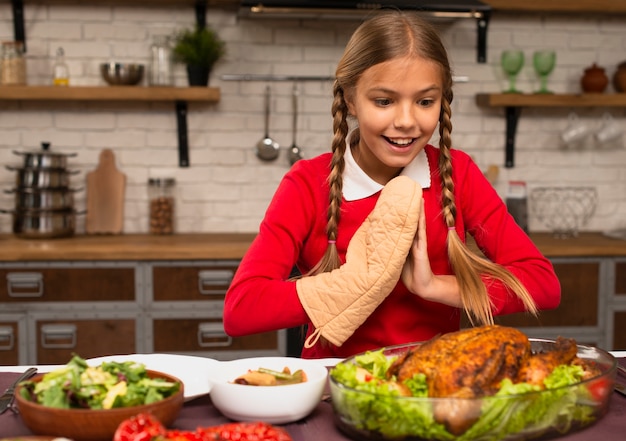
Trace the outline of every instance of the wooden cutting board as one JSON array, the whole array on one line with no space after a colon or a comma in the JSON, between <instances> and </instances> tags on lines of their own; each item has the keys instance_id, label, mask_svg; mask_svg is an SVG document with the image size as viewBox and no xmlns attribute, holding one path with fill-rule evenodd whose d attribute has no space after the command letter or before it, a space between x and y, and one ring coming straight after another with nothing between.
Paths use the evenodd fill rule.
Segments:
<instances>
[{"instance_id":1,"label":"wooden cutting board","mask_svg":"<svg viewBox=\"0 0 626 441\"><path fill-rule=\"evenodd\" d=\"M85 229L87 234L121 234L123 229L123 212L126 182L126 176L116 168L114 152L109 149L105 149L100 153L99 162L96 169L88 173L86 177L86 212Z\"/></svg>"}]
</instances>

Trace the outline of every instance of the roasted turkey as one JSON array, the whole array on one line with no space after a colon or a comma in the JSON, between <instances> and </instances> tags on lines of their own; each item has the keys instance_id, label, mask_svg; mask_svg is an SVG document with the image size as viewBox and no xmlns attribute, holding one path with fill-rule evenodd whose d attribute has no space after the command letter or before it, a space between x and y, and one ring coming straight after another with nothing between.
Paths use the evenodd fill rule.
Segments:
<instances>
[{"instance_id":1,"label":"roasted turkey","mask_svg":"<svg viewBox=\"0 0 626 441\"><path fill-rule=\"evenodd\" d=\"M582 363L577 357L577 345L575 340L559 337L556 341L555 349L551 351L532 353L530 341L524 333L514 328L495 325L487 325L463 330L439 336L405 353L397 358L387 371L388 378L394 378L400 383L420 373L425 375L430 397L451 398L477 398L492 395L498 390L503 379L508 377L513 383L526 382L543 387L543 381L559 364ZM480 414L477 401L467 400L441 400L435 410L435 418L455 434L463 433L473 422L467 415L475 413L477 419ZM588 370L591 366L583 366Z\"/></svg>"}]
</instances>

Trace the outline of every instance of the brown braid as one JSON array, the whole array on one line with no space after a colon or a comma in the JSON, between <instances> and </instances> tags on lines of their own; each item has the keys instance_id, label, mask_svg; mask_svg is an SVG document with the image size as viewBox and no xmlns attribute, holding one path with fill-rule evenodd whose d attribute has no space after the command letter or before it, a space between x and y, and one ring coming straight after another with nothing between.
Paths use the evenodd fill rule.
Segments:
<instances>
[{"instance_id":1,"label":"brown braid","mask_svg":"<svg viewBox=\"0 0 626 441\"><path fill-rule=\"evenodd\" d=\"M463 308L466 312L470 320L474 325L474 319L483 324L493 324L492 305L481 275L487 275L495 279L500 280L514 292L522 301L530 313L537 314L537 309L534 301L526 289L516 277L503 267L480 257L467 248L454 229L455 224L456 210L454 194L454 184L452 178L452 166L450 150L451 146L451 133L452 129L450 104L452 93L448 95L444 94L440 119L440 145L439 170L442 183L442 205L443 217L448 229L448 253L452 268L457 277Z\"/></svg>"},{"instance_id":2,"label":"brown braid","mask_svg":"<svg viewBox=\"0 0 626 441\"><path fill-rule=\"evenodd\" d=\"M327 213L327 225L326 230L329 243L324 255L320 261L308 274L316 274L331 271L339 267L341 263L335 242L337 238L338 225L341 215L341 206L343 181L342 177L345 166L344 156L346 148L346 140L349 130L347 121L348 109L344 96L343 90L338 81L335 81L333 89L334 98L331 110L333 117L333 131L331 169L328 179L330 191L329 198L329 205Z\"/></svg>"}]
</instances>

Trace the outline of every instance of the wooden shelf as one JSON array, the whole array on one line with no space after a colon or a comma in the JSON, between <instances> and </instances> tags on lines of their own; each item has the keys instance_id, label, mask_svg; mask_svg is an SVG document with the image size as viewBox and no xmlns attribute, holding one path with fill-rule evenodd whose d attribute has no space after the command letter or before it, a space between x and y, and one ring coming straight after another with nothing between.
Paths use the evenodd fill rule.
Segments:
<instances>
[{"instance_id":1,"label":"wooden shelf","mask_svg":"<svg viewBox=\"0 0 626 441\"><path fill-rule=\"evenodd\" d=\"M505 107L509 106L518 107L580 107L591 106L614 107L626 107L626 93L604 94L527 94L505 93L500 93L496 94L476 94L476 104L483 107Z\"/></svg>"},{"instance_id":2,"label":"wooden shelf","mask_svg":"<svg viewBox=\"0 0 626 441\"><path fill-rule=\"evenodd\" d=\"M587 12L610 13L626 13L626 0L481 0L485 3L490 5L494 10L511 11L542 12L560 12L583 13Z\"/></svg>"},{"instance_id":3,"label":"wooden shelf","mask_svg":"<svg viewBox=\"0 0 626 441\"><path fill-rule=\"evenodd\" d=\"M505 107L506 123L505 162L505 167L510 168L514 166L515 138L518 120L523 107L626 107L626 93L606 94L532 94L499 93L495 94L476 94L475 101L477 105L483 107Z\"/></svg>"},{"instance_id":4,"label":"wooden shelf","mask_svg":"<svg viewBox=\"0 0 626 441\"><path fill-rule=\"evenodd\" d=\"M219 88L203 87L153 87L131 86L106 86L102 87L80 86L61 87L55 86L1 86L0 91L0 100L43 101L157 101L218 102L220 98L220 92Z\"/></svg>"}]
</instances>

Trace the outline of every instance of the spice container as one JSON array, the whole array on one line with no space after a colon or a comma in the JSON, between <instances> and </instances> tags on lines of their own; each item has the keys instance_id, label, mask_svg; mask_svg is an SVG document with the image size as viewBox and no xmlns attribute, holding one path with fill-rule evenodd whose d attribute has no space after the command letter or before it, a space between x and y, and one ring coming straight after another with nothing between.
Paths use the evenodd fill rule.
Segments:
<instances>
[{"instance_id":1,"label":"spice container","mask_svg":"<svg viewBox=\"0 0 626 441\"><path fill-rule=\"evenodd\" d=\"M171 178L150 178L148 183L149 201L149 230L151 234L172 234L174 230L175 202L175 179Z\"/></svg>"},{"instance_id":2,"label":"spice container","mask_svg":"<svg viewBox=\"0 0 626 441\"><path fill-rule=\"evenodd\" d=\"M55 62L53 68L53 85L58 86L69 86L69 69L65 61L65 56L63 48L59 47L57 50Z\"/></svg>"},{"instance_id":3,"label":"spice container","mask_svg":"<svg viewBox=\"0 0 626 441\"><path fill-rule=\"evenodd\" d=\"M19 41L6 41L2 43L2 62L0 72L0 84L5 85L26 85L26 62L24 56L24 49L23 42Z\"/></svg>"}]
</instances>

